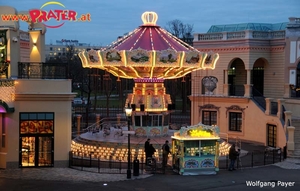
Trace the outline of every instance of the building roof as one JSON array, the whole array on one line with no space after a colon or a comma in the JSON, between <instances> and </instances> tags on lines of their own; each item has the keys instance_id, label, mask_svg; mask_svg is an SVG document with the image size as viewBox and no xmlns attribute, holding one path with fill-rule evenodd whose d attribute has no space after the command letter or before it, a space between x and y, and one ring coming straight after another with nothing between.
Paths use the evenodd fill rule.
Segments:
<instances>
[{"instance_id":1,"label":"building roof","mask_svg":"<svg viewBox=\"0 0 300 191\"><path fill-rule=\"evenodd\" d=\"M226 32L232 32L248 30L263 31L274 31L285 30L286 27L288 22L284 22L282 23L269 24L267 23L247 23L235 24L217 25L212 25L208 31L207 33Z\"/></svg>"}]
</instances>

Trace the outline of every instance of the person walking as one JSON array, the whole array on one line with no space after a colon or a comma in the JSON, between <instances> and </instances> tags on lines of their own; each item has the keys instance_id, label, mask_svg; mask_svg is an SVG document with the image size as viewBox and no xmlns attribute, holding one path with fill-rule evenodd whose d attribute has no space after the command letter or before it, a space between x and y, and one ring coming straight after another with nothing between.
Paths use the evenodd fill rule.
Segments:
<instances>
[{"instance_id":1,"label":"person walking","mask_svg":"<svg viewBox=\"0 0 300 191\"><path fill-rule=\"evenodd\" d=\"M229 150L229 155L230 163L228 171L229 169L229 171L236 170L234 167L235 163L236 160L239 154L239 153L240 152L236 151L235 144L232 144L232 145Z\"/></svg>"},{"instance_id":2,"label":"person walking","mask_svg":"<svg viewBox=\"0 0 300 191\"><path fill-rule=\"evenodd\" d=\"M167 164L168 158L168 156L170 152L170 148L168 144L170 142L167 140L166 139L165 143L162 148L163 152L163 164L162 164L164 168Z\"/></svg>"}]
</instances>

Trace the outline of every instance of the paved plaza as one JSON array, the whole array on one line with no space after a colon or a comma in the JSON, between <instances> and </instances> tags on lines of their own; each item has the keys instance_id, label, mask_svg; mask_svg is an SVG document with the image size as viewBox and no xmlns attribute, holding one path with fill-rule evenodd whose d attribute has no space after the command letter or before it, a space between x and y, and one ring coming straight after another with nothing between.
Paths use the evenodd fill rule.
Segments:
<instances>
[{"instance_id":1,"label":"paved plaza","mask_svg":"<svg viewBox=\"0 0 300 191\"><path fill-rule=\"evenodd\" d=\"M184 190L188 191L199 190L229 190L254 190L258 189L269 190L300 190L300 159L293 158L289 158L281 162L270 165L251 168L244 168L234 171L230 171L222 169L216 175L204 176L182 176L172 173L172 169L169 167L165 174L152 174L144 172L137 176L132 176L132 179L127 179L126 174L107 174L83 171L69 168L30 168L4 169L0 170L0 191L48 191L53 191L68 190L73 191L82 190L86 191L93 190L109 190L116 191L120 190L141 191L155 190L157 191L164 190L180 191ZM257 150L264 150L264 146L247 143L242 143L242 149L247 152L251 152ZM88 133L83 136L88 139L94 141L98 141L103 139L112 141L116 140L113 136L104 138L98 135ZM152 143L160 144L170 137L153 138ZM144 144L144 139L138 138L133 138L133 142ZM123 139L125 145L126 137L119 137L117 140Z\"/></svg>"},{"instance_id":2,"label":"paved plaza","mask_svg":"<svg viewBox=\"0 0 300 191\"><path fill-rule=\"evenodd\" d=\"M246 190L262 189L283 190L300 190L300 159L295 159L289 158L284 161L273 165L254 168L245 168L241 170L232 171L222 170L216 175L204 176L183 176L171 174L144 174L128 180L125 174L101 174L88 172L67 168L36 168L10 169L0 170L0 191L18 191L53 190L57 191L64 190L70 190L74 191L79 190L130 190L135 191L158 190L165 190L170 189L175 190L220 190L220 186L224 190L237 190L241 189ZM247 186L247 181L256 182L257 186ZM272 182L276 182L274 189L271 184ZM261 185L264 183L270 185Z\"/></svg>"}]
</instances>

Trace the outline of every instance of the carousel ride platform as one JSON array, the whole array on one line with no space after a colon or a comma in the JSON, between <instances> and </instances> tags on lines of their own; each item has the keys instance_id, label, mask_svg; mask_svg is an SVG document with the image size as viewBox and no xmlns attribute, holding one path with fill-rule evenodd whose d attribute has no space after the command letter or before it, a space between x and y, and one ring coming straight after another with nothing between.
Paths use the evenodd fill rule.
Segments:
<instances>
[{"instance_id":1,"label":"carousel ride platform","mask_svg":"<svg viewBox=\"0 0 300 191\"><path fill-rule=\"evenodd\" d=\"M111 127L110 133L103 131L94 132L92 131L81 134L72 140L71 149L74 156L86 158L91 158L103 160L127 161L128 147L128 134L122 134L120 130L113 127ZM133 160L136 156L139 161L145 161L144 144L147 139L150 138L150 144L152 144L156 150L154 156L158 162L162 160L162 147L166 140L168 140L171 148L171 138L176 130L169 130L168 135L162 136L142 136L130 135L130 146L132 158ZM219 160L225 160L230 148L231 144L221 139L219 150ZM247 151L242 150L242 155L247 154Z\"/></svg>"},{"instance_id":2,"label":"carousel ride platform","mask_svg":"<svg viewBox=\"0 0 300 191\"><path fill-rule=\"evenodd\" d=\"M100 160L110 160L127 161L128 147L128 134L124 134L118 129L111 127L110 133L103 131L95 132L88 132L81 134L72 140L71 150L72 150L74 156L85 157L100 158ZM171 144L171 136L173 133L171 130L168 135L162 136L151 136L153 137L142 136L130 135L130 148L133 160L136 156L140 161L145 161L144 145L145 141L150 137L150 144L152 144L156 150L154 156L158 161L162 160L162 147L167 139Z\"/></svg>"}]
</instances>

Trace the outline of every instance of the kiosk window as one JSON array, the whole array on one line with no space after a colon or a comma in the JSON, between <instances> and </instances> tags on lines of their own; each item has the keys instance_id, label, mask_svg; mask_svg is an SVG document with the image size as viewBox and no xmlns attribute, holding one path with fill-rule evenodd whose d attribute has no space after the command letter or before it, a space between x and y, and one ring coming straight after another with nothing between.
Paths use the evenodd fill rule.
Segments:
<instances>
[{"instance_id":1,"label":"kiosk window","mask_svg":"<svg viewBox=\"0 0 300 191\"><path fill-rule=\"evenodd\" d=\"M191 141L185 141L184 146L185 156L199 156L199 142L200 144L199 140L195 140Z\"/></svg>"},{"instance_id":2,"label":"kiosk window","mask_svg":"<svg viewBox=\"0 0 300 191\"><path fill-rule=\"evenodd\" d=\"M216 141L210 140L202 140L201 143L201 155L215 155Z\"/></svg>"}]
</instances>

